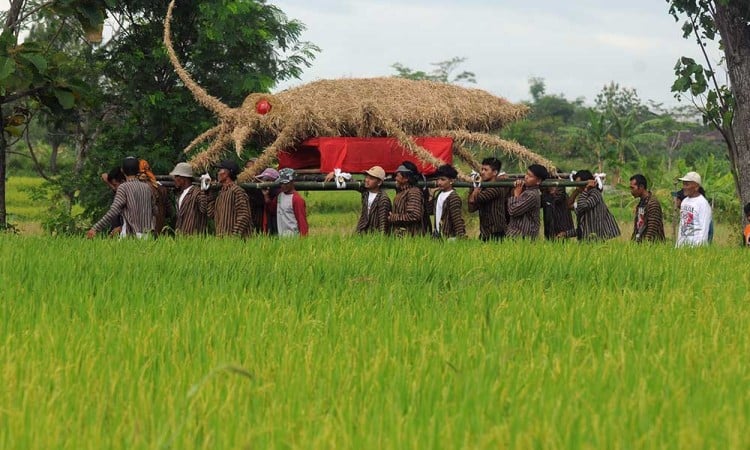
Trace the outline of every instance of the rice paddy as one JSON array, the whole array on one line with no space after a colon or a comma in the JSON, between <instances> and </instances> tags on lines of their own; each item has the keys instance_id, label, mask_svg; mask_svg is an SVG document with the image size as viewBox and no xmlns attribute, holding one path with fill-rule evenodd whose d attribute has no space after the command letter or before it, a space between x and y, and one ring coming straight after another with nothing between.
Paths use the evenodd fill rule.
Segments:
<instances>
[{"instance_id":1,"label":"rice paddy","mask_svg":"<svg viewBox=\"0 0 750 450\"><path fill-rule=\"evenodd\" d=\"M721 247L676 250L669 245L635 246L622 241L599 244L505 242L501 244L349 237L328 234L295 240L261 239L191 239L142 242L0 235L0 448L98 449L103 448L474 448L748 448L750 421L750 314L745 251L739 248Z\"/></svg>"}]
</instances>

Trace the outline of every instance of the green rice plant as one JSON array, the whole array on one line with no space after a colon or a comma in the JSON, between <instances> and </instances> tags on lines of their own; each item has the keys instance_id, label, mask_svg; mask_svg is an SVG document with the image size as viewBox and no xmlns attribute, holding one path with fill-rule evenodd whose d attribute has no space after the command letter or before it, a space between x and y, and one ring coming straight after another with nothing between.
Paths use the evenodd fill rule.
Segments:
<instances>
[{"instance_id":1,"label":"green rice plant","mask_svg":"<svg viewBox=\"0 0 750 450\"><path fill-rule=\"evenodd\" d=\"M162 239L151 242L0 236L0 448L156 448L169 443L171 448L529 448L746 448L750 442L744 430L750 425L749 371L742 355L750 354L749 274L737 262L746 256L740 248L673 249L670 245L636 246L623 241L593 244L530 242L481 243L476 241L441 242L428 239L390 239L377 236L314 236L304 239ZM242 367L253 379L234 376L222 367Z\"/></svg>"}]
</instances>

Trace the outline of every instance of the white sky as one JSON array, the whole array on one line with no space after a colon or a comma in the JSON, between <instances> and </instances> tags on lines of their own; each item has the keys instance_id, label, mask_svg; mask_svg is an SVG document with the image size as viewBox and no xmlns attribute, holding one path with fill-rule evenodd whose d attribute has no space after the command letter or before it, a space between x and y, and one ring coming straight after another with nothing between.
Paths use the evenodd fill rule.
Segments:
<instances>
[{"instance_id":1,"label":"white sky","mask_svg":"<svg viewBox=\"0 0 750 450\"><path fill-rule=\"evenodd\" d=\"M636 89L642 100L653 100L671 106L678 104L669 89L674 78L673 67L680 55L701 58L695 41L682 39L681 24L668 15L668 3L663 0L352 0L267 0L283 10L289 17L302 22L308 27L302 38L318 45L322 50L311 68L305 70L302 79L283 83L278 90L323 78L388 76L396 73L390 66L397 61L415 70L432 71L430 63L444 61L456 56L468 58L460 69L476 73L477 87L514 101L529 100L528 80L531 76L545 78L548 94L562 94L570 100L583 96L590 105L604 85L613 80L623 86ZM8 0L0 0L0 10L8 10ZM711 49L714 62L719 60L719 50Z\"/></svg>"},{"instance_id":2,"label":"white sky","mask_svg":"<svg viewBox=\"0 0 750 450\"><path fill-rule=\"evenodd\" d=\"M571 100L583 96L589 105L604 85L614 81L625 87L635 88L642 100L653 100L672 106L678 104L669 90L674 78L673 68L680 55L699 57L699 49L693 40L682 39L681 23L669 16L667 2L662 0L343 0L269 0L292 18L299 20L308 27L302 38L317 44L322 50L312 67L305 71L302 82L325 78L382 76L396 74L390 66L397 61L415 70L432 71L430 63L448 60L455 56L468 58L460 69L476 73L477 87L514 101L529 100L528 79L533 76L544 78L548 94L562 94ZM281 89L302 83L295 80L282 84ZM719 50L713 50L714 59L719 60Z\"/></svg>"}]
</instances>

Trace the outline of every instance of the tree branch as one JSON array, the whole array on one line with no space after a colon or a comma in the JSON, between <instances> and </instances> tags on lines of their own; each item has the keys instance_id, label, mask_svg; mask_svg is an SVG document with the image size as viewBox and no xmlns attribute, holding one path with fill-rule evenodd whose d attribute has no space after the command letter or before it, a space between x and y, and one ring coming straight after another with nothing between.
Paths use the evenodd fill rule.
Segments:
<instances>
[{"instance_id":1,"label":"tree branch","mask_svg":"<svg viewBox=\"0 0 750 450\"><path fill-rule=\"evenodd\" d=\"M18 37L18 26L20 23L19 17L25 3L25 0L12 0L10 3L4 26L5 30L11 30L14 36Z\"/></svg>"},{"instance_id":2,"label":"tree branch","mask_svg":"<svg viewBox=\"0 0 750 450\"><path fill-rule=\"evenodd\" d=\"M35 14L41 10L54 4L54 1L48 1L48 2L40 4L33 8L24 15L20 17L16 22L20 24L31 16Z\"/></svg>"},{"instance_id":3,"label":"tree branch","mask_svg":"<svg viewBox=\"0 0 750 450\"><path fill-rule=\"evenodd\" d=\"M724 101L723 97L720 95L720 91L713 67L705 49L705 45L702 40L699 33L697 31L697 26L695 16L688 14L692 24L695 36L705 60L711 74L710 78L713 83L715 87L716 93L722 109L722 113L728 110L728 108Z\"/></svg>"},{"instance_id":4,"label":"tree branch","mask_svg":"<svg viewBox=\"0 0 750 450\"><path fill-rule=\"evenodd\" d=\"M42 90L42 88L36 88L29 90L20 92L8 95L4 97L0 100L0 104L6 104L25 97L33 95L38 92Z\"/></svg>"},{"instance_id":5,"label":"tree branch","mask_svg":"<svg viewBox=\"0 0 750 450\"><path fill-rule=\"evenodd\" d=\"M53 44L60 34L65 26L66 26L66 18L63 17L59 27L58 28L56 32L51 38L48 43L48 44L43 53L48 54Z\"/></svg>"},{"instance_id":6,"label":"tree branch","mask_svg":"<svg viewBox=\"0 0 750 450\"><path fill-rule=\"evenodd\" d=\"M24 133L26 143L29 150L30 156L34 163L35 169L39 175L47 181L51 181L51 179L47 176L37 158L29 136L29 127L27 126Z\"/></svg>"}]
</instances>

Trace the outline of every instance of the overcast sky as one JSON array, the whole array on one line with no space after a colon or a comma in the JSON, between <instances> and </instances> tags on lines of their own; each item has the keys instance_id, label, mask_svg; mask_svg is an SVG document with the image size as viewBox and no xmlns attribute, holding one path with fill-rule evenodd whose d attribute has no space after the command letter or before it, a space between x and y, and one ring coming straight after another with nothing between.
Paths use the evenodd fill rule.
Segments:
<instances>
[{"instance_id":1,"label":"overcast sky","mask_svg":"<svg viewBox=\"0 0 750 450\"><path fill-rule=\"evenodd\" d=\"M674 78L673 68L680 55L699 57L695 42L682 39L681 25L668 14L668 3L662 0L414 0L269 0L291 17L308 26L303 38L321 46L322 52L300 81L285 82L280 89L323 78L388 76L396 73L390 66L397 61L412 69L431 70L430 63L447 60L455 56L468 58L461 69L475 72L478 87L514 101L529 100L528 80L531 76L545 78L547 93L564 95L571 100L583 96L590 105L603 86L611 81L636 89L642 100L655 100L668 106L678 104L669 89ZM712 53L718 61L718 50Z\"/></svg>"},{"instance_id":2,"label":"overcast sky","mask_svg":"<svg viewBox=\"0 0 750 450\"><path fill-rule=\"evenodd\" d=\"M611 81L636 89L642 100L654 100L669 106L678 104L670 91L674 65L680 55L701 58L695 42L681 38L681 26L668 13L668 3L664 0L350 0L267 0L283 10L289 17L303 22L307 28L302 38L318 45L322 50L311 68L306 69L302 79L283 83L277 90L324 78L389 76L396 73L390 66L397 62L416 70L432 70L430 63L448 60L455 56L468 58L460 69L476 73L477 87L514 101L529 100L528 78L543 77L549 94L562 94L570 100L583 96L590 105L603 86ZM0 9L7 10L8 0L0 0ZM719 51L712 48L712 58L719 60Z\"/></svg>"}]
</instances>

